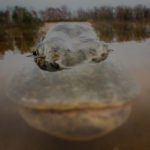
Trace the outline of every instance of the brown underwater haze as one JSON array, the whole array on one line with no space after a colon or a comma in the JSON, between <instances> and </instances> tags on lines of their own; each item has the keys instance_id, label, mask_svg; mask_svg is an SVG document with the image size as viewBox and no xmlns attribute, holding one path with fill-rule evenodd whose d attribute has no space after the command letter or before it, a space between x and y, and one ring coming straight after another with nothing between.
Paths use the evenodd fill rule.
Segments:
<instances>
[{"instance_id":1,"label":"brown underwater haze","mask_svg":"<svg viewBox=\"0 0 150 150\"><path fill-rule=\"evenodd\" d=\"M0 82L1 80L0 89L0 150L28 150L32 149L40 150L44 149L46 150L50 149L54 150L61 149L68 150L72 149L101 150L150 150L150 101L150 81L149 77L150 71L150 49L149 28L150 27L142 24L126 24L122 25L113 23L114 24L109 25L104 22L98 22L93 25L97 32L101 40L109 43L110 48L115 50L114 54L119 63L123 64L132 75L136 81L140 88L140 92L132 103L132 110L130 116L126 122L120 127L107 135L88 142L70 142L63 140L59 139L28 126L26 122L22 119L18 112L18 106L9 99L6 94L8 81L12 74L16 72L23 64L28 58L26 57L29 53L36 42L37 42L37 30L30 29L10 28L1 33L5 35L0 37ZM38 36L40 36L53 24L49 23L41 27L41 32ZM146 33L145 27L148 31Z\"/></svg>"}]
</instances>

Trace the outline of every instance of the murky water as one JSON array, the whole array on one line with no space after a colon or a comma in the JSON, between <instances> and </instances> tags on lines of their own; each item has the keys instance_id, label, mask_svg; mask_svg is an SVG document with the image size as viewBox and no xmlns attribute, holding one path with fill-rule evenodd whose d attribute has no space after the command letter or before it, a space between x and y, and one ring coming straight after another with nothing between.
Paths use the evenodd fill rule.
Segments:
<instances>
[{"instance_id":1,"label":"murky water","mask_svg":"<svg viewBox=\"0 0 150 150\"><path fill-rule=\"evenodd\" d=\"M128 120L120 127L107 135L92 141L86 142L69 142L62 140L58 139L47 134L37 130L27 125L25 121L21 117L18 112L18 109L16 104L9 100L6 94L7 88L7 83L12 74L16 72L19 68L23 66L26 61L31 61L31 58L26 57L28 53L21 54L21 51L15 46L13 51L10 47L3 48L3 53L0 54L0 82L1 80L0 89L0 150L24 150L29 149L44 150L42 149L49 150L49 149L56 150L61 149L68 150L72 149L101 150L150 150L150 101L150 81L149 77L150 73L150 39L146 39L145 41L138 42L134 41L130 41L122 43L115 42L110 44L110 47L115 50L114 54L116 59L126 67L133 76L137 82L140 88L140 92L132 104L132 111L130 116ZM7 44L6 41L0 45Z\"/></svg>"}]
</instances>

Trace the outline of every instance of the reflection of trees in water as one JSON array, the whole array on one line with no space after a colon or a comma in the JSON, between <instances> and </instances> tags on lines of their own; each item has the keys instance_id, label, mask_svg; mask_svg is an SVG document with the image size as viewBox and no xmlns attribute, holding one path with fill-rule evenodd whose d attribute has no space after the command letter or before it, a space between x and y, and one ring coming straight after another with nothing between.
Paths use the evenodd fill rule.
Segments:
<instances>
[{"instance_id":1,"label":"reflection of trees in water","mask_svg":"<svg viewBox=\"0 0 150 150\"><path fill-rule=\"evenodd\" d=\"M30 29L26 28L28 29L17 29L15 33L16 34L15 39L15 43L17 47L21 52L22 53L31 51L31 49L34 45L37 31Z\"/></svg>"},{"instance_id":2,"label":"reflection of trees in water","mask_svg":"<svg viewBox=\"0 0 150 150\"><path fill-rule=\"evenodd\" d=\"M139 41L143 40L150 37L150 25L145 24L147 23L123 22L105 22L107 21L100 22L96 21L98 22L92 22L92 24L101 40L107 42L113 42L114 40L119 42L128 41L134 40ZM4 54L6 50L12 50L12 51L16 48L22 53L26 52L30 52L32 47L35 45L35 42L37 38L37 32L39 28L32 28L27 26L23 27L16 27L9 26L11 27L1 27L0 30L0 53L3 54Z\"/></svg>"},{"instance_id":3,"label":"reflection of trees in water","mask_svg":"<svg viewBox=\"0 0 150 150\"><path fill-rule=\"evenodd\" d=\"M31 49L34 45L37 34L37 29L30 28L26 27L22 27L18 28L19 27L15 27L11 28L13 27L7 28L9 27L5 28L5 27L0 30L0 53L3 54L4 54L6 50L12 50L12 51L17 47L21 53L27 52L31 51Z\"/></svg>"},{"instance_id":4,"label":"reflection of trees in water","mask_svg":"<svg viewBox=\"0 0 150 150\"><path fill-rule=\"evenodd\" d=\"M150 26L144 23L122 22L109 22L111 23L105 22L93 22L92 24L101 40L105 41L106 42L113 42L114 40L118 42L129 41L133 40L138 41L140 41L150 37Z\"/></svg>"},{"instance_id":5,"label":"reflection of trees in water","mask_svg":"<svg viewBox=\"0 0 150 150\"><path fill-rule=\"evenodd\" d=\"M1 28L0 31L0 53L3 54L6 52L4 51L9 49L13 50L14 48L14 46L12 34L10 31L10 29L5 30L7 29L3 28Z\"/></svg>"}]
</instances>

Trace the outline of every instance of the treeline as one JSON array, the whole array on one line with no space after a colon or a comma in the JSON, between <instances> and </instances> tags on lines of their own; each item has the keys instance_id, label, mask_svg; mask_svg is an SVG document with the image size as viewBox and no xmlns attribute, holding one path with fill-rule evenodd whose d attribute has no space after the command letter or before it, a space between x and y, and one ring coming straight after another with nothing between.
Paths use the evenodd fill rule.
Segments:
<instances>
[{"instance_id":1,"label":"treeline","mask_svg":"<svg viewBox=\"0 0 150 150\"><path fill-rule=\"evenodd\" d=\"M93 8L95 9L89 10L84 14L88 14L86 15L88 16L84 15L86 18L90 18L91 20L100 21L104 21L102 20L107 21L139 21L137 22L144 21L150 21L150 8L145 7L147 6L142 5L138 5L134 7L124 6L120 6L113 8L115 7L105 7L95 8L97 7Z\"/></svg>"},{"instance_id":2,"label":"treeline","mask_svg":"<svg viewBox=\"0 0 150 150\"><path fill-rule=\"evenodd\" d=\"M62 6L61 8L47 8L46 10L42 11L40 11L40 18L44 21L150 21L150 8L147 7L143 5L138 5L134 7L125 6L111 7L106 6L100 7L95 7L91 9L85 9L79 8L77 11L73 12L66 6Z\"/></svg>"},{"instance_id":3,"label":"treeline","mask_svg":"<svg viewBox=\"0 0 150 150\"><path fill-rule=\"evenodd\" d=\"M139 22L144 21L149 22L150 20L150 8L147 7L143 5L138 5L134 7L125 6L111 7L104 6L102 7L95 7L92 9L83 9L81 8L73 12L66 6L65 5L59 8L54 8L50 7L45 10L40 10L42 11L37 12L34 10L29 10L25 8L16 6L13 10L8 9L4 11L0 11L0 25L18 25L18 24L22 26L25 25L29 25L33 26L41 24L42 22L55 21L137 21Z\"/></svg>"}]
</instances>

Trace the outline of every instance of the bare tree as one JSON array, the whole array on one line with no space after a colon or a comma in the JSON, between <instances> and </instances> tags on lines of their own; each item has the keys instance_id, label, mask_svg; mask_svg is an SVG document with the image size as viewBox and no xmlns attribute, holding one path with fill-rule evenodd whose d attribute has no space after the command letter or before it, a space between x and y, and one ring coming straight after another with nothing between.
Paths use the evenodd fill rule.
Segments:
<instances>
[{"instance_id":1,"label":"bare tree","mask_svg":"<svg viewBox=\"0 0 150 150\"><path fill-rule=\"evenodd\" d=\"M81 8L77 10L77 20L87 20L88 19L87 16L88 16L86 11L83 9Z\"/></svg>"},{"instance_id":2,"label":"bare tree","mask_svg":"<svg viewBox=\"0 0 150 150\"><path fill-rule=\"evenodd\" d=\"M125 21L129 21L133 20L133 9L131 7L123 6L119 6L118 8L117 6L115 13L116 11L116 19L118 20Z\"/></svg>"},{"instance_id":3,"label":"bare tree","mask_svg":"<svg viewBox=\"0 0 150 150\"><path fill-rule=\"evenodd\" d=\"M44 17L44 20L47 21L61 21L63 17L63 11L59 8L51 8L53 7L46 9L46 11L44 12L42 12Z\"/></svg>"},{"instance_id":4,"label":"bare tree","mask_svg":"<svg viewBox=\"0 0 150 150\"><path fill-rule=\"evenodd\" d=\"M72 14L69 8L65 5L63 5L63 7L62 5L60 9L62 10L62 19L65 20L71 20L72 16Z\"/></svg>"}]
</instances>

